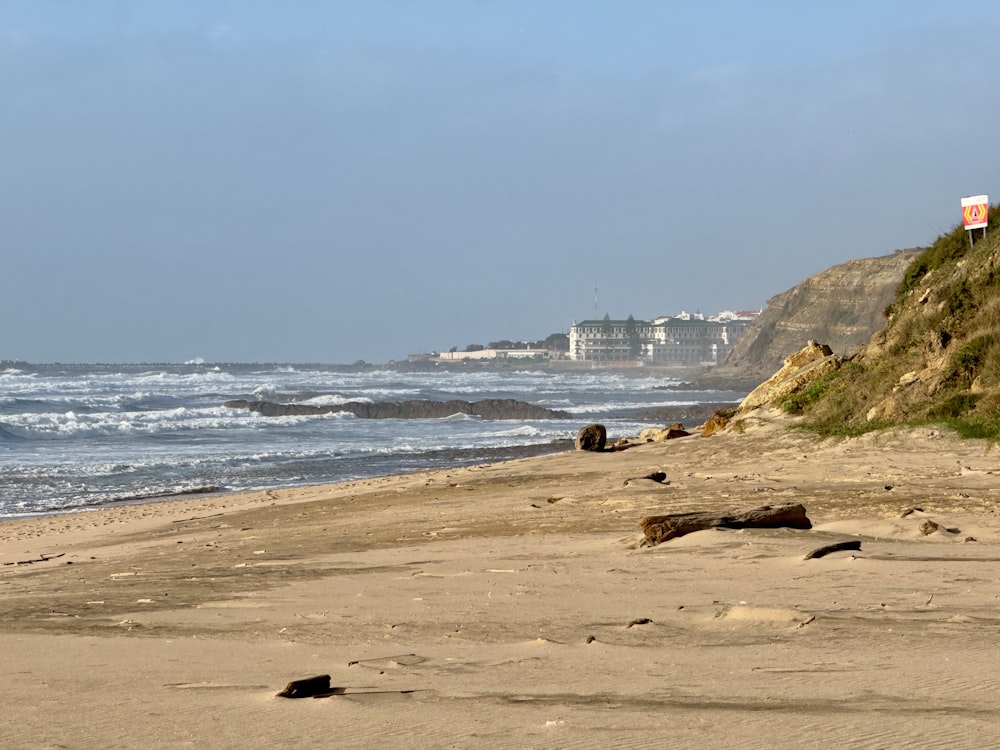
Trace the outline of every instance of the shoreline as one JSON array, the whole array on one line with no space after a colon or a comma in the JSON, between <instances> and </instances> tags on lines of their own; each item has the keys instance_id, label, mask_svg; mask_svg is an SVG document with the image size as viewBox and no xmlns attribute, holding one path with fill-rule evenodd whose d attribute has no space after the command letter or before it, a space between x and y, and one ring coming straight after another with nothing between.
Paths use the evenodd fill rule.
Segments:
<instances>
[{"instance_id":1,"label":"shoreline","mask_svg":"<svg viewBox=\"0 0 1000 750\"><path fill-rule=\"evenodd\" d=\"M653 390L654 382L518 372L513 374L415 375L380 372L367 376L329 376L321 372L283 369L264 374L256 370L221 373L188 366L189 373L148 372L105 376L88 366L76 372L12 374L0 424L0 444L5 450L0 472L6 490L0 500L0 514L15 516L88 508L112 502L146 500L212 484L226 492L314 484L516 455L504 450L546 452L553 439L572 439L583 424L605 420L612 435L635 435L651 421L666 418L647 414L648 409L682 403L684 413L705 398L736 397L730 394L686 393L682 399ZM337 408L340 400L371 406L369 417L394 416L391 420L313 416L313 412ZM283 416L269 417L224 405L247 397L273 399L261 404ZM514 421L456 415L465 409L480 411L486 416L520 415ZM555 415L554 409L566 410L563 419L523 419L532 414ZM456 401L475 393L480 402Z\"/></svg>"},{"instance_id":2,"label":"shoreline","mask_svg":"<svg viewBox=\"0 0 1000 750\"><path fill-rule=\"evenodd\" d=\"M800 747L821 738L860 747L927 745L978 748L995 728L991 689L1000 658L984 646L996 625L993 582L1000 573L1000 498L995 457L983 441L962 441L933 428L906 428L848 440L824 439L789 429L794 419L760 410L746 417L744 431L640 445L625 451L595 454L575 451L286 490L205 496L0 522L0 658L9 676L2 690L11 748L51 745L118 747L253 746L274 742L325 742L335 736L346 746L413 747L645 746L665 741L700 747ZM655 513L744 508L794 501L805 504L813 529L702 530L654 547L641 547L640 518ZM326 673L344 692L326 700L295 701L274 697L288 681ZM804 561L809 549L840 539L860 539L861 550ZM638 479L652 470L666 471L666 483ZM665 710L670 722L648 721Z\"/></svg>"},{"instance_id":3,"label":"shoreline","mask_svg":"<svg viewBox=\"0 0 1000 750\"><path fill-rule=\"evenodd\" d=\"M560 439L544 443L486 448L456 449L446 449L426 454L432 458L438 453L450 456L454 462L442 467L405 469L391 473L350 477L339 481L276 485L249 489L229 489L219 485L204 484L168 491L108 498L97 504L68 506L21 513L0 515L0 524L4 521L92 512L115 507L163 503L184 499L190 496L233 496L290 490L305 490L318 487L332 487L349 482L409 475L414 473L450 470L485 462L501 462L523 458L540 457L572 449L573 441L569 439Z\"/></svg>"},{"instance_id":4,"label":"shoreline","mask_svg":"<svg viewBox=\"0 0 1000 750\"><path fill-rule=\"evenodd\" d=\"M175 489L104 498L98 503L49 507L34 511L0 514L0 523L9 520L88 512L117 506L171 501L191 495L226 495L305 488L358 480L442 469L458 468L476 463L505 461L520 458L537 457L572 449L574 441L570 437L539 443L482 448L464 448L442 449L421 454L422 461L436 461L441 456L445 466L404 469L394 472L349 477L339 481L278 484L247 489L233 489L208 481ZM689 429L697 430L720 409L737 405L729 402L707 402L697 404L646 409L628 416L630 420L664 424L683 421L688 425L699 424ZM402 463L410 457L401 454L398 458ZM629 439L623 435L616 438Z\"/></svg>"}]
</instances>

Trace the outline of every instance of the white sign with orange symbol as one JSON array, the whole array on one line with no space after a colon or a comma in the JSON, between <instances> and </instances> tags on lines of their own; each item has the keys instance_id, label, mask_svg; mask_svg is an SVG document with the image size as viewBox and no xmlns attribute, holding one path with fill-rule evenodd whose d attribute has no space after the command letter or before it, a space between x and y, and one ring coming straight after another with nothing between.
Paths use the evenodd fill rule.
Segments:
<instances>
[{"instance_id":1,"label":"white sign with orange symbol","mask_svg":"<svg viewBox=\"0 0 1000 750\"><path fill-rule=\"evenodd\" d=\"M981 195L962 198L961 203L963 213L964 227L967 231L980 228L986 228L988 223L988 195Z\"/></svg>"}]
</instances>

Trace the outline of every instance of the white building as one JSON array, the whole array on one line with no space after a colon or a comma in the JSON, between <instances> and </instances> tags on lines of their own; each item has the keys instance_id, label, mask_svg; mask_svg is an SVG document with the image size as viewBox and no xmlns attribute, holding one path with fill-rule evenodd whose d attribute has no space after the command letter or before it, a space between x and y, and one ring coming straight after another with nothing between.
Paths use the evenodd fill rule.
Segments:
<instances>
[{"instance_id":1,"label":"white building","mask_svg":"<svg viewBox=\"0 0 1000 750\"><path fill-rule=\"evenodd\" d=\"M569 356L571 360L607 363L636 363L678 365L717 365L724 360L740 335L750 323L752 319L735 317L725 320L705 320L703 316L683 313L683 317L679 316L657 318L651 321L602 319L574 322L569 333Z\"/></svg>"},{"instance_id":2,"label":"white building","mask_svg":"<svg viewBox=\"0 0 1000 750\"><path fill-rule=\"evenodd\" d=\"M434 358L443 361L481 360L533 360L546 359L550 356L547 349L487 349L469 352L465 351L453 351L439 353Z\"/></svg>"}]
</instances>

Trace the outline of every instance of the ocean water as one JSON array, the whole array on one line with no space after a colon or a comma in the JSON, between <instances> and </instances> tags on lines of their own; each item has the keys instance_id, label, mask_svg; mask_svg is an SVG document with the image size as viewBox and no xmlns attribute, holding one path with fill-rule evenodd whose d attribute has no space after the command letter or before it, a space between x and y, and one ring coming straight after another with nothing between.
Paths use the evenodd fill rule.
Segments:
<instances>
[{"instance_id":1,"label":"ocean water","mask_svg":"<svg viewBox=\"0 0 1000 750\"><path fill-rule=\"evenodd\" d=\"M301 486L434 468L444 468L566 449L581 427L597 420L607 426L610 438L633 436L652 423L634 418L637 411L658 407L739 400L743 394L724 391L702 392L663 389L674 381L608 372L567 373L544 370L500 370L405 372L388 369L353 371L304 366L205 365L127 366L46 366L0 367L0 517L79 510L120 502L143 502L208 486L230 491ZM255 399L323 405L355 401L381 402L414 399L475 401L489 398L512 398L570 413L570 418L549 420L489 420L458 415L443 419L369 420L346 413L272 418L222 406L229 399Z\"/></svg>"}]
</instances>

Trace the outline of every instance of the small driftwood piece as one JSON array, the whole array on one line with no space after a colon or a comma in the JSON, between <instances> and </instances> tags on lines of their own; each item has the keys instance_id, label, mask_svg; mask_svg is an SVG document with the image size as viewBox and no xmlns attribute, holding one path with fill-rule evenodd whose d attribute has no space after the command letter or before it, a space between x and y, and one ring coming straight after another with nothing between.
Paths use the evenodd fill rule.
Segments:
<instances>
[{"instance_id":1,"label":"small driftwood piece","mask_svg":"<svg viewBox=\"0 0 1000 750\"><path fill-rule=\"evenodd\" d=\"M813 550L805 556L805 560L820 558L834 552L850 550L857 551L861 549L861 540L849 540L841 542L823 546Z\"/></svg>"},{"instance_id":2,"label":"small driftwood piece","mask_svg":"<svg viewBox=\"0 0 1000 750\"><path fill-rule=\"evenodd\" d=\"M629 622L626 628L631 628L634 626L639 626L643 625L652 624L653 621L649 618L637 618Z\"/></svg>"},{"instance_id":3,"label":"small driftwood piece","mask_svg":"<svg viewBox=\"0 0 1000 750\"><path fill-rule=\"evenodd\" d=\"M398 666L413 666L421 663L426 659L414 653L408 653L404 654L399 654L391 656L377 657L366 659L352 660L347 663L347 667L379 662L383 663L388 662Z\"/></svg>"},{"instance_id":4,"label":"small driftwood piece","mask_svg":"<svg viewBox=\"0 0 1000 750\"><path fill-rule=\"evenodd\" d=\"M179 519L174 520L170 523L183 523L191 521L199 520L217 517L225 514L221 512L213 514L202 516L194 516L189 518Z\"/></svg>"},{"instance_id":5,"label":"small driftwood piece","mask_svg":"<svg viewBox=\"0 0 1000 750\"><path fill-rule=\"evenodd\" d=\"M631 477L623 481L623 486L627 486L629 482L630 482L642 479L651 480L658 483L666 483L666 473L661 471L656 471L641 477Z\"/></svg>"},{"instance_id":6,"label":"small driftwood piece","mask_svg":"<svg viewBox=\"0 0 1000 750\"><path fill-rule=\"evenodd\" d=\"M333 690L330 684L330 675L320 675L309 678L289 682L284 689L277 694L278 697L293 698L305 698L331 694Z\"/></svg>"},{"instance_id":7,"label":"small driftwood piece","mask_svg":"<svg viewBox=\"0 0 1000 750\"><path fill-rule=\"evenodd\" d=\"M29 565L38 562L46 562L46 561L62 557L66 554L64 553L58 553L60 554L49 555L43 554L38 558L15 561L16 562L6 562L2 564L6 566L15 565Z\"/></svg>"},{"instance_id":8,"label":"small driftwood piece","mask_svg":"<svg viewBox=\"0 0 1000 750\"><path fill-rule=\"evenodd\" d=\"M654 546L668 540L694 532L714 528L740 529L745 528L774 528L785 527L799 529L810 529L812 525L806 514L806 508L800 504L787 504L776 506L764 506L750 510L721 514L706 512L691 512L645 517L641 523L647 544Z\"/></svg>"}]
</instances>

